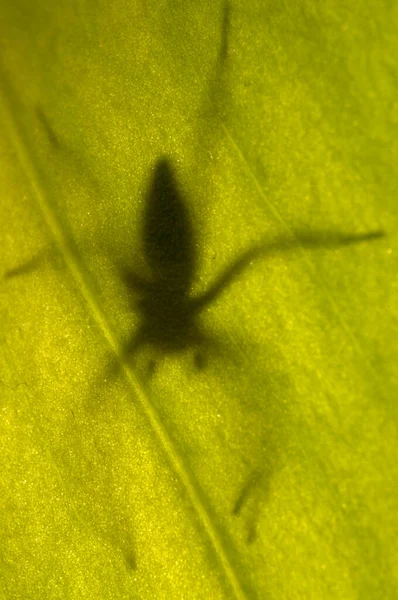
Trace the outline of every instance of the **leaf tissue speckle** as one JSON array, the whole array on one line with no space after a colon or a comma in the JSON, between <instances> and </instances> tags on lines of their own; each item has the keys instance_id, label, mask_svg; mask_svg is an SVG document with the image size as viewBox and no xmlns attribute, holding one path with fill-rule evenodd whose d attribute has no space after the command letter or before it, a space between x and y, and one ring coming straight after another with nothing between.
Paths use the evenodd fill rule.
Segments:
<instances>
[{"instance_id":1,"label":"leaf tissue speckle","mask_svg":"<svg viewBox=\"0 0 398 600\"><path fill-rule=\"evenodd\" d=\"M222 2L48 2L3 0L0 57L0 371L1 393L0 446L0 589L5 598L89 600L173 599L256 600L395 598L397 586L396 515L397 464L395 427L398 346L396 164L397 36L393 5L372 0L360 6L328 0L322 3ZM116 360L124 376L106 377L106 365ZM193 376L192 360L201 371Z\"/></svg>"}]
</instances>

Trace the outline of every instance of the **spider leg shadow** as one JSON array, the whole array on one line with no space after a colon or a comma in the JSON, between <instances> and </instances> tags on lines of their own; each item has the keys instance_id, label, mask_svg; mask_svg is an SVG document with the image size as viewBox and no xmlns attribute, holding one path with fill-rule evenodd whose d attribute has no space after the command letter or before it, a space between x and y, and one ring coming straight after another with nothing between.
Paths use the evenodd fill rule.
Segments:
<instances>
[{"instance_id":1,"label":"spider leg shadow","mask_svg":"<svg viewBox=\"0 0 398 600\"><path fill-rule=\"evenodd\" d=\"M146 292L150 291L151 287L151 283L133 271L129 269L124 267L122 268L118 267L118 270L121 277L129 291L142 292Z\"/></svg>"},{"instance_id":2,"label":"spider leg shadow","mask_svg":"<svg viewBox=\"0 0 398 600\"><path fill-rule=\"evenodd\" d=\"M49 246L39 251L31 258L27 261L5 272L3 276L4 280L9 280L18 277L32 274L51 261L53 266L57 266L60 261L58 253L53 244L50 244Z\"/></svg>"},{"instance_id":3,"label":"spider leg shadow","mask_svg":"<svg viewBox=\"0 0 398 600\"><path fill-rule=\"evenodd\" d=\"M247 502L254 489L257 485L262 475L261 471L254 470L246 480L235 502L232 512L232 514L236 516L239 515L243 507Z\"/></svg>"},{"instance_id":4,"label":"spider leg shadow","mask_svg":"<svg viewBox=\"0 0 398 600\"><path fill-rule=\"evenodd\" d=\"M257 526L258 514L260 510L259 503L259 494L261 493L264 502L267 495L260 487L264 487L264 482L261 481L265 478L263 473L256 468L247 478L243 485L233 508L232 512L232 516L239 517L245 509L249 514L246 523L246 542L250 545L256 540L257 534Z\"/></svg>"},{"instance_id":5,"label":"spider leg shadow","mask_svg":"<svg viewBox=\"0 0 398 600\"><path fill-rule=\"evenodd\" d=\"M22 275L26 275L31 273L38 269L43 261L44 257L44 252L40 252L31 259L24 263L18 266L11 269L4 274L4 278L5 280L14 278Z\"/></svg>"},{"instance_id":6,"label":"spider leg shadow","mask_svg":"<svg viewBox=\"0 0 398 600\"><path fill-rule=\"evenodd\" d=\"M321 248L330 249L353 244L376 240L385 237L385 233L380 230L375 231L363 234L344 234L337 232L320 231L316 232L311 232L299 231L291 238L285 237L280 237L271 242L266 241L251 247L235 260L219 277L208 290L199 297L192 301L194 311L199 312L209 304L216 300L221 293L251 264L253 260L269 257L272 254L289 251L299 248L304 249L312 249Z\"/></svg>"}]
</instances>

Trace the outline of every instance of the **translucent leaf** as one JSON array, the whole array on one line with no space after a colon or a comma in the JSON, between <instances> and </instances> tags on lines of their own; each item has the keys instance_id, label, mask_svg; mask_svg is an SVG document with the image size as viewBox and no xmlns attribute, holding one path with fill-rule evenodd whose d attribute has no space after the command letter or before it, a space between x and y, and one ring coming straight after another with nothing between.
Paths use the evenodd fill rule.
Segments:
<instances>
[{"instance_id":1,"label":"translucent leaf","mask_svg":"<svg viewBox=\"0 0 398 600\"><path fill-rule=\"evenodd\" d=\"M397 7L373 0L366 5L253 2L208 3L150 2L20 2L3 2L0 54L1 229L2 239L0 318L1 458L1 589L3 598L99 598L103 599L238 598L394 598L397 582L396 528L397 268L396 248L397 132L396 101ZM163 196L169 204L149 204Z\"/></svg>"}]
</instances>

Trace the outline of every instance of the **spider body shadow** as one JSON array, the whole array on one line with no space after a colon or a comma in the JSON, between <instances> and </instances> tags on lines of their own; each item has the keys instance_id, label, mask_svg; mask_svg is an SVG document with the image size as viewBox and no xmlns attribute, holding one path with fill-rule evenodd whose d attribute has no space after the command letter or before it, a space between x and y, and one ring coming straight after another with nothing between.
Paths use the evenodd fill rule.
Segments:
<instances>
[{"instance_id":1,"label":"spider body shadow","mask_svg":"<svg viewBox=\"0 0 398 600\"><path fill-rule=\"evenodd\" d=\"M189 212L177 183L176 177L169 158L161 157L156 163L148 192L143 226L142 241L145 260L150 273L150 277L143 277L128 268L119 269L122 279L133 296L138 297L138 302L133 300L133 308L140 313L141 321L136 331L123 348L122 356L123 362L132 359L143 346L150 346L165 355L196 349L194 357L197 368L201 368L204 363L203 346L215 343L198 324L198 317L239 275L256 258L299 247L306 248L324 247L329 248L383 237L383 232L379 231L362 234L347 234L328 232L296 232L293 238L282 237L271 242L262 242L251 247L228 266L206 291L194 298L190 293L197 267L196 243ZM155 364L152 360L149 371L153 371Z\"/></svg>"},{"instance_id":2,"label":"spider body shadow","mask_svg":"<svg viewBox=\"0 0 398 600\"><path fill-rule=\"evenodd\" d=\"M145 260L150 272L150 277L145 278L126 268L121 269L121 275L128 289L139 297L134 306L141 315L141 323L123 350L123 359L132 358L141 347L149 345L166 354L177 353L200 345L209 340L197 323L197 315L210 301L209 292L197 298L190 297L190 290L196 272L197 262L196 245L190 216L177 182L171 163L167 158L160 158L156 163L148 194L143 226L142 241ZM202 357L197 353L195 360L199 367Z\"/></svg>"}]
</instances>

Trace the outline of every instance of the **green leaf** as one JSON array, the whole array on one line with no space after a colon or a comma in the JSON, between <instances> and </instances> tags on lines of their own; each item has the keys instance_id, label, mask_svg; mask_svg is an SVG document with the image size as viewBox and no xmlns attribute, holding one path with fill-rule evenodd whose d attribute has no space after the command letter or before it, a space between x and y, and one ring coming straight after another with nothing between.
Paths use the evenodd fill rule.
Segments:
<instances>
[{"instance_id":1,"label":"green leaf","mask_svg":"<svg viewBox=\"0 0 398 600\"><path fill-rule=\"evenodd\" d=\"M168 599L173 598L394 598L397 585L396 518L397 279L396 230L397 103L396 99L397 7L373 0L366 5L255 2L207 3L149 2L20 2L3 2L0 56L1 196L1 438L1 591L4 598ZM122 348L142 325L142 317L122 276L123 268L145 274L143 226L154 167L161 157L167 157L192 223L197 259L191 293L198 298L254 245L296 239L289 250L255 257L204 309L197 326L208 338L204 368L196 368L194 343L183 352L148 344L126 358ZM383 230L387 237L352 245L304 244L302 235L362 235Z\"/></svg>"}]
</instances>

